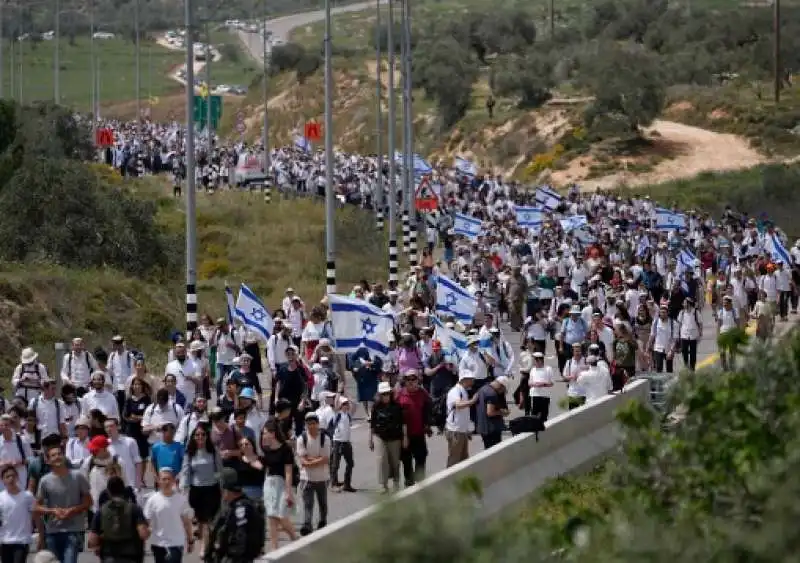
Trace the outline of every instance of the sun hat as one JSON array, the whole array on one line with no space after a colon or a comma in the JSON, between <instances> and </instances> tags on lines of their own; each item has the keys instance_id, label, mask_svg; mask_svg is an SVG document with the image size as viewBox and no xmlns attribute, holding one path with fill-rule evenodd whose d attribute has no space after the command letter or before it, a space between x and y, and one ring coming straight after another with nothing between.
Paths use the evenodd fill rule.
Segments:
<instances>
[{"instance_id":1,"label":"sun hat","mask_svg":"<svg viewBox=\"0 0 800 563\"><path fill-rule=\"evenodd\" d=\"M38 355L32 347L27 347L22 350L20 358L20 362L23 364L28 364L32 363L36 361L38 357Z\"/></svg>"}]
</instances>

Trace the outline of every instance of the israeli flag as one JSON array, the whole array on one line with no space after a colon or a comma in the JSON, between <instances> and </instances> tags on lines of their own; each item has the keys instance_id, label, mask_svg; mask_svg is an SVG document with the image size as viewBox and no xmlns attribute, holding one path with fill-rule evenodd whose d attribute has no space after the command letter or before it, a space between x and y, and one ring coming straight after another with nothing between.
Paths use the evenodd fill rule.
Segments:
<instances>
[{"instance_id":1,"label":"israeli flag","mask_svg":"<svg viewBox=\"0 0 800 563\"><path fill-rule=\"evenodd\" d=\"M447 316L451 316L462 322L471 323L477 308L477 301L475 297L465 289L445 276L439 275L436 280L437 284L436 290L437 294L436 301L436 312Z\"/></svg>"},{"instance_id":2,"label":"israeli flag","mask_svg":"<svg viewBox=\"0 0 800 563\"><path fill-rule=\"evenodd\" d=\"M661 208L656 208L656 229L664 231L669 231L677 229L686 229L686 219L685 215Z\"/></svg>"},{"instance_id":3,"label":"israeli flag","mask_svg":"<svg viewBox=\"0 0 800 563\"><path fill-rule=\"evenodd\" d=\"M474 239L480 235L482 228L481 229L482 224L481 220L475 218L467 215L456 213L453 226L455 234L465 236L469 238Z\"/></svg>"},{"instance_id":4,"label":"israeli flag","mask_svg":"<svg viewBox=\"0 0 800 563\"><path fill-rule=\"evenodd\" d=\"M477 175L477 166L472 162L464 158L460 157L455 157L455 168L458 173L464 176L472 178Z\"/></svg>"},{"instance_id":5,"label":"israeli flag","mask_svg":"<svg viewBox=\"0 0 800 563\"><path fill-rule=\"evenodd\" d=\"M295 147L307 153L311 153L312 146L311 142L303 136L295 136L294 143Z\"/></svg>"},{"instance_id":6,"label":"israeli flag","mask_svg":"<svg viewBox=\"0 0 800 563\"><path fill-rule=\"evenodd\" d=\"M544 219L544 210L540 208L516 206L515 209L517 222L519 226L524 227L532 231L537 232L541 229Z\"/></svg>"},{"instance_id":7,"label":"israeli flag","mask_svg":"<svg viewBox=\"0 0 800 563\"><path fill-rule=\"evenodd\" d=\"M423 175L430 174L433 170L431 165L421 156L418 154L412 154L412 165L415 175ZM395 155L395 162L402 166L404 154L396 150Z\"/></svg>"},{"instance_id":8,"label":"israeli flag","mask_svg":"<svg viewBox=\"0 0 800 563\"><path fill-rule=\"evenodd\" d=\"M793 262L788 252L778 237L775 233L768 233L765 237L764 248L770 255L773 261L777 263L782 263L787 266L791 266Z\"/></svg>"},{"instance_id":9,"label":"israeli flag","mask_svg":"<svg viewBox=\"0 0 800 563\"><path fill-rule=\"evenodd\" d=\"M678 253L676 271L681 275L687 271L695 271L697 260L695 255L689 250L684 248Z\"/></svg>"},{"instance_id":10,"label":"israeli flag","mask_svg":"<svg viewBox=\"0 0 800 563\"><path fill-rule=\"evenodd\" d=\"M597 242L597 238L587 230L586 225L577 229L572 233L574 237L578 240L581 245L587 246L593 244Z\"/></svg>"},{"instance_id":11,"label":"israeli flag","mask_svg":"<svg viewBox=\"0 0 800 563\"><path fill-rule=\"evenodd\" d=\"M332 316L332 321L337 351L344 353L354 353L363 345L373 353L384 359L389 353L389 336L394 327L394 318L392 314L386 312L363 300L333 294L329 294L328 298Z\"/></svg>"},{"instance_id":12,"label":"israeli flag","mask_svg":"<svg viewBox=\"0 0 800 563\"><path fill-rule=\"evenodd\" d=\"M586 215L574 215L561 220L560 221L562 228L565 232L570 232L585 226L588 225L588 220Z\"/></svg>"},{"instance_id":13,"label":"israeli flag","mask_svg":"<svg viewBox=\"0 0 800 563\"><path fill-rule=\"evenodd\" d=\"M555 190L547 186L543 186L536 189L535 198L536 203L547 210L554 210L562 203L563 199Z\"/></svg>"},{"instance_id":14,"label":"israeli flag","mask_svg":"<svg viewBox=\"0 0 800 563\"><path fill-rule=\"evenodd\" d=\"M230 327L233 327L234 319L238 317L236 313L236 308L234 304L234 299L233 294L231 289L226 282L225 285L226 302L227 310L227 322Z\"/></svg>"},{"instance_id":15,"label":"israeli flag","mask_svg":"<svg viewBox=\"0 0 800 563\"><path fill-rule=\"evenodd\" d=\"M446 359L455 364L459 363L462 356L468 348L467 340L466 336L453 329L447 328L441 320L433 316L433 323L435 331L434 338L439 341Z\"/></svg>"},{"instance_id":16,"label":"israeli flag","mask_svg":"<svg viewBox=\"0 0 800 563\"><path fill-rule=\"evenodd\" d=\"M637 253L636 253L638 257L642 257L646 255L647 251L652 248L649 238L644 234L639 240L637 248Z\"/></svg>"},{"instance_id":17,"label":"israeli flag","mask_svg":"<svg viewBox=\"0 0 800 563\"><path fill-rule=\"evenodd\" d=\"M271 314L263 303L248 286L243 283L240 287L239 295L236 303L235 310L236 314L244 323L246 327L256 332L266 340L268 340L274 329L274 322Z\"/></svg>"}]
</instances>

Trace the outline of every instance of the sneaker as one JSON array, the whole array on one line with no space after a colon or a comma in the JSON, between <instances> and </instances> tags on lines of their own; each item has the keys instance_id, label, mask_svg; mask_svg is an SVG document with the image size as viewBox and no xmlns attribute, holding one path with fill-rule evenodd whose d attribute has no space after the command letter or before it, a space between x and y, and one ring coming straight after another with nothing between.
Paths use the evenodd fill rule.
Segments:
<instances>
[{"instance_id":1,"label":"sneaker","mask_svg":"<svg viewBox=\"0 0 800 563\"><path fill-rule=\"evenodd\" d=\"M309 527L303 526L300 530L300 535L302 536L306 536L311 534L313 530Z\"/></svg>"}]
</instances>

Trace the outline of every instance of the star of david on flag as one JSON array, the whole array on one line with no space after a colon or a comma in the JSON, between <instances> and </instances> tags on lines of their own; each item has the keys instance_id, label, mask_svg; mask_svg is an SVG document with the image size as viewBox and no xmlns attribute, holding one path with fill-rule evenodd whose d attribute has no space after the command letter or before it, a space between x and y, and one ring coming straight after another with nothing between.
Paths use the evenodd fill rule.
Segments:
<instances>
[{"instance_id":1,"label":"star of david on flag","mask_svg":"<svg viewBox=\"0 0 800 563\"><path fill-rule=\"evenodd\" d=\"M271 314L263 303L247 285L241 284L239 295L236 304L236 314L243 322L247 328L254 331L265 340L268 340L274 329L274 322Z\"/></svg>"},{"instance_id":2,"label":"star of david on flag","mask_svg":"<svg viewBox=\"0 0 800 563\"><path fill-rule=\"evenodd\" d=\"M394 318L392 314L384 311L365 301L334 294L328 296L331 312L335 345L338 352L347 353L353 353L363 346L384 360L389 352L389 335L394 327Z\"/></svg>"},{"instance_id":3,"label":"star of david on flag","mask_svg":"<svg viewBox=\"0 0 800 563\"><path fill-rule=\"evenodd\" d=\"M471 293L454 282L445 276L437 276L436 312L446 316L451 316L465 323L471 323L477 308L477 301Z\"/></svg>"},{"instance_id":4,"label":"star of david on flag","mask_svg":"<svg viewBox=\"0 0 800 563\"><path fill-rule=\"evenodd\" d=\"M376 329L377 324L367 317L368 318L362 318L361 323L363 332L365 336L373 335Z\"/></svg>"}]
</instances>

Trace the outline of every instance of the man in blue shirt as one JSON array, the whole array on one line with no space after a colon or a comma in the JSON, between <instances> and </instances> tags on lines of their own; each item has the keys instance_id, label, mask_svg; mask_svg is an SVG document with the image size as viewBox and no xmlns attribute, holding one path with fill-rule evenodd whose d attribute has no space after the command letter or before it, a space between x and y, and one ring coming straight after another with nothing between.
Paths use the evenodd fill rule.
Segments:
<instances>
[{"instance_id":1,"label":"man in blue shirt","mask_svg":"<svg viewBox=\"0 0 800 563\"><path fill-rule=\"evenodd\" d=\"M184 454L184 447L181 443L174 440L176 431L176 426L171 422L163 425L162 430L162 440L156 443L152 446L151 461L155 473L157 476L160 470L166 468L171 469L174 475L179 475L182 466Z\"/></svg>"}]
</instances>

